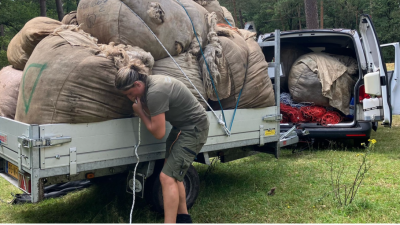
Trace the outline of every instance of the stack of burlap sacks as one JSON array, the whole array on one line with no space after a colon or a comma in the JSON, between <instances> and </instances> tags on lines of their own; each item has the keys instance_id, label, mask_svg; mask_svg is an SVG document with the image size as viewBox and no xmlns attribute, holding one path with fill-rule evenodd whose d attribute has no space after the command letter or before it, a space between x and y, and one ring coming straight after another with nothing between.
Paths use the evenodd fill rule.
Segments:
<instances>
[{"instance_id":1,"label":"stack of burlap sacks","mask_svg":"<svg viewBox=\"0 0 400 225\"><path fill-rule=\"evenodd\" d=\"M275 104L272 85L267 73L268 65L260 48L254 38L255 34L226 25L235 23L228 11L219 5L218 1L197 2L192 0L160 0L156 1L140 0L121 1L117 0L100 1L96 0L80 0L77 12L71 12L64 17L62 23L45 17L37 17L28 22L10 43L7 53L11 66L3 68L0 72L0 88L0 115L26 123L37 124L66 123L82 123L97 122L111 119L132 117L132 103L114 85L116 75L119 69L129 65L138 72L149 75L167 75L182 81L206 109L207 105L144 24L150 27L206 100L217 101L210 79L210 72L224 109L234 108L240 92L242 90L239 108L250 108L271 106ZM203 59L202 50L207 60ZM211 71L206 69L206 62ZM12 93L6 96L2 93Z\"/></svg>"}]
</instances>

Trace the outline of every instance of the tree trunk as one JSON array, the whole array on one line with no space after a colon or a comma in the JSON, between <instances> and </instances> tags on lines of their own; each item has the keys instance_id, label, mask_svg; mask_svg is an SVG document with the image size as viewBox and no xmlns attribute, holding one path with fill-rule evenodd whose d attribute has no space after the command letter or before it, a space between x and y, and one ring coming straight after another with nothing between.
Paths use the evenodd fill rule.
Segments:
<instances>
[{"instance_id":1,"label":"tree trunk","mask_svg":"<svg viewBox=\"0 0 400 225\"><path fill-rule=\"evenodd\" d=\"M234 20L237 25L237 21L239 20L237 20L236 5L236 1L234 0L232 0L234 11Z\"/></svg>"},{"instance_id":2,"label":"tree trunk","mask_svg":"<svg viewBox=\"0 0 400 225\"><path fill-rule=\"evenodd\" d=\"M372 0L370 0L370 15L372 19L373 11L372 8L373 10L373 5Z\"/></svg>"},{"instance_id":3,"label":"tree trunk","mask_svg":"<svg viewBox=\"0 0 400 225\"><path fill-rule=\"evenodd\" d=\"M298 15L299 29L301 30L302 29L301 22L300 6L299 4L298 9Z\"/></svg>"},{"instance_id":4,"label":"tree trunk","mask_svg":"<svg viewBox=\"0 0 400 225\"><path fill-rule=\"evenodd\" d=\"M58 16L59 21L63 21L62 20L64 16L62 4L61 0L55 0L56 4L56 5Z\"/></svg>"},{"instance_id":5,"label":"tree trunk","mask_svg":"<svg viewBox=\"0 0 400 225\"><path fill-rule=\"evenodd\" d=\"M323 22L324 18L323 20L324 11L323 4L323 0L321 0L320 5L321 3L320 8L320 28L323 29L324 27L323 23L324 21Z\"/></svg>"},{"instance_id":6,"label":"tree trunk","mask_svg":"<svg viewBox=\"0 0 400 225\"><path fill-rule=\"evenodd\" d=\"M244 23L242 15L241 9L239 9L239 16L241 25L241 29L244 29Z\"/></svg>"},{"instance_id":7,"label":"tree trunk","mask_svg":"<svg viewBox=\"0 0 400 225\"><path fill-rule=\"evenodd\" d=\"M40 0L40 16L44 16L45 17L47 16L46 11L46 0Z\"/></svg>"},{"instance_id":8,"label":"tree trunk","mask_svg":"<svg viewBox=\"0 0 400 225\"><path fill-rule=\"evenodd\" d=\"M5 36L4 27L4 25L2 24L0 24L0 36ZM0 45L0 50L2 50L6 51L7 50L5 46L6 45L2 45L1 47Z\"/></svg>"},{"instance_id":9,"label":"tree trunk","mask_svg":"<svg viewBox=\"0 0 400 225\"><path fill-rule=\"evenodd\" d=\"M317 0L304 0L305 8L306 19L306 23L307 29L317 29L319 28L318 23L318 13Z\"/></svg>"}]
</instances>

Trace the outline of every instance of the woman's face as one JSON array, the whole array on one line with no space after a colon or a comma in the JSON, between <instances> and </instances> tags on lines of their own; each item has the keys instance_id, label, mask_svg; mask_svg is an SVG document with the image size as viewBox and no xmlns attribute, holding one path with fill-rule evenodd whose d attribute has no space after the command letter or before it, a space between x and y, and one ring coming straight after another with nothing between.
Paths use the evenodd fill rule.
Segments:
<instances>
[{"instance_id":1,"label":"woman's face","mask_svg":"<svg viewBox=\"0 0 400 225\"><path fill-rule=\"evenodd\" d=\"M135 81L134 84L134 86L126 91L122 91L122 93L128 97L132 102L136 102L137 97L138 98L141 98L143 95L145 90L145 86L143 82L139 81Z\"/></svg>"}]
</instances>

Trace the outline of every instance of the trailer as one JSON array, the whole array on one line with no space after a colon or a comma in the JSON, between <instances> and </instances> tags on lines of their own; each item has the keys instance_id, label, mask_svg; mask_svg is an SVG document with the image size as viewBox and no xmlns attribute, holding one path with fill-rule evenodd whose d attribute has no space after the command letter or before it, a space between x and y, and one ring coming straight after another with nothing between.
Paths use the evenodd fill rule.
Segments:
<instances>
[{"instance_id":1,"label":"trailer","mask_svg":"<svg viewBox=\"0 0 400 225\"><path fill-rule=\"evenodd\" d=\"M165 155L165 145L166 137L158 141L144 126L140 126L139 118L116 119L102 122L81 124L47 124L39 125L23 123L0 116L0 175L20 189L31 196L31 202L35 203L43 200L44 196L43 190L45 186L78 180L95 178L124 173L129 173L127 183L128 191L135 191L137 195L144 197L158 210L162 209L162 196L160 184L157 180ZM275 79L276 106L254 109L224 110L225 119L234 123L231 131L228 136L221 127L220 121L213 112L207 111L210 123L209 136L205 145L194 161L210 165L210 157L219 157L223 163L248 156L258 152L270 153L279 158L280 147L299 142L295 127L284 134L280 134L280 123L281 117L279 104L280 100L279 79ZM192 206L197 196L199 179L197 173L192 166L184 179L187 194L188 208ZM275 46L275 56L276 62L269 65L274 68L274 74L280 74L280 60L280 30L275 30L275 40L262 45ZM134 189L132 176L134 164L138 164ZM167 123L167 132L171 129L171 125ZM215 111L216 115L221 115L222 111ZM134 151L137 146L137 156Z\"/></svg>"}]
</instances>

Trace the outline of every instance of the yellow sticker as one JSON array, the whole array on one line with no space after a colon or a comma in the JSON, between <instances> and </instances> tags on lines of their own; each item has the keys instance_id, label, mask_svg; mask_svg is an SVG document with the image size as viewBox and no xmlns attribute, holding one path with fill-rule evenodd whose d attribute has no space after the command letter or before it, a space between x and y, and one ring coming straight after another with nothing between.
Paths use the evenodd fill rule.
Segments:
<instances>
[{"instance_id":1,"label":"yellow sticker","mask_svg":"<svg viewBox=\"0 0 400 225\"><path fill-rule=\"evenodd\" d=\"M275 129L271 129L273 130L266 130L265 132L265 136L268 136L275 135Z\"/></svg>"},{"instance_id":2,"label":"yellow sticker","mask_svg":"<svg viewBox=\"0 0 400 225\"><path fill-rule=\"evenodd\" d=\"M18 179L18 175L19 171L18 167L13 164L9 162L8 163L8 174L12 176L17 179Z\"/></svg>"}]
</instances>

